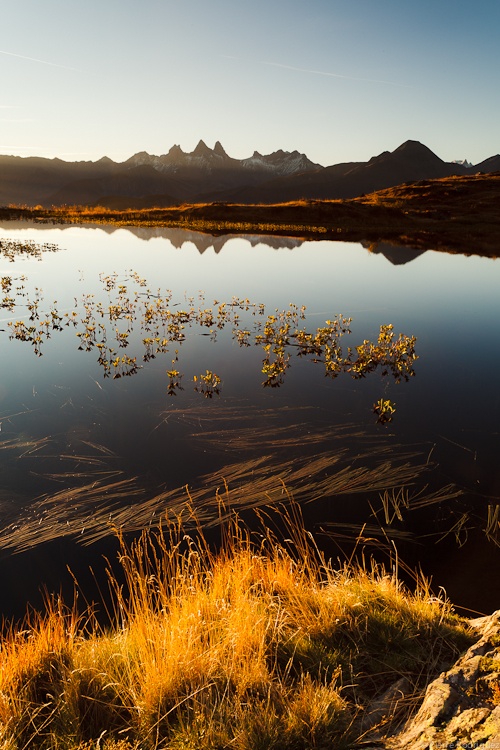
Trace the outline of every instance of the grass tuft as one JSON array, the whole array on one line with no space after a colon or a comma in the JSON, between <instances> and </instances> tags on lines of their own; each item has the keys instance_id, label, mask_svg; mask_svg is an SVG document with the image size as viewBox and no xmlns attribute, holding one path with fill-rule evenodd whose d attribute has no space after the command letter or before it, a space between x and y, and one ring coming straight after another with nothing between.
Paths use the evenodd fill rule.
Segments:
<instances>
[{"instance_id":1,"label":"grass tuft","mask_svg":"<svg viewBox=\"0 0 500 750\"><path fill-rule=\"evenodd\" d=\"M267 528L252 538L236 517L228 521L222 531L222 543L214 552L200 531L188 534L180 521L167 522L158 533L145 533L129 547L122 541L120 560L127 580L123 588L109 572L115 614L113 627L104 632L90 613L84 621L53 598L43 615L31 614L21 626L5 628L0 649L0 741L2 748L94 748L121 750L236 748L240 750L350 747L356 739L354 722L375 697L404 675L417 697L445 663L450 662L473 640L447 601L431 597L427 583L419 580L415 593L409 593L393 576L375 566L368 570L346 566L338 569L323 559L302 524L298 509L292 505L280 518L288 525L288 535L281 544Z\"/></svg>"}]
</instances>

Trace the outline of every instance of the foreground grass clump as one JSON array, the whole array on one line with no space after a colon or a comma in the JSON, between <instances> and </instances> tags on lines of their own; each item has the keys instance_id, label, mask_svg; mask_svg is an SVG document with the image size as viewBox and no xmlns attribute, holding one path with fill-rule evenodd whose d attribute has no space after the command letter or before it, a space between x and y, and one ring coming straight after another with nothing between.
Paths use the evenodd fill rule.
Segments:
<instances>
[{"instance_id":1,"label":"foreground grass clump","mask_svg":"<svg viewBox=\"0 0 500 750\"><path fill-rule=\"evenodd\" d=\"M333 569L316 551L305 530L295 524L294 537L279 544L268 531L254 544L236 521L226 530L218 553L211 552L202 535L188 536L180 523L157 535L145 535L129 549L123 546L121 560L127 584L123 587L109 574L114 603L113 628L104 631L91 616L84 621L54 600L44 615L30 616L22 626L4 631L0 657L0 744L6 750L26 748L200 749L233 747L241 750L352 747L360 733L358 720L370 700L405 674L413 689L412 705L427 683L471 641L461 621L451 613L448 603L431 598L425 586L412 595L383 570Z\"/></svg>"}]
</instances>

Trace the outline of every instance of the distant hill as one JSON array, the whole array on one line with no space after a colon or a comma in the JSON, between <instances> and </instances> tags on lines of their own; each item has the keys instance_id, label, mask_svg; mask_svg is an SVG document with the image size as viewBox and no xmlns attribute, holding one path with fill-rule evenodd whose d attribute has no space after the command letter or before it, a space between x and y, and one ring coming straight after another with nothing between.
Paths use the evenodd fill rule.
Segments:
<instances>
[{"instance_id":1,"label":"distant hill","mask_svg":"<svg viewBox=\"0 0 500 750\"><path fill-rule=\"evenodd\" d=\"M228 156L218 140L212 150L201 140L192 153L184 153L179 146L173 146L166 155L156 156L140 152L121 164L104 157L96 162L65 162L59 159L28 158L0 156L0 205L12 203L43 206L80 205L99 205L118 210L129 208L168 207L179 203L222 202L249 204L267 204L308 199L347 199L418 180L486 173L500 170L500 155L493 156L474 166L467 166L468 162L445 162L424 145L410 139L392 152L387 151L364 162L352 162L323 167L310 161L304 154L279 150L269 155L262 155L255 151L250 158L239 160Z\"/></svg>"},{"instance_id":2,"label":"distant hill","mask_svg":"<svg viewBox=\"0 0 500 750\"><path fill-rule=\"evenodd\" d=\"M475 172L491 173L492 172L500 171L500 155L496 154L498 155L491 157L476 165L475 166L472 171Z\"/></svg>"},{"instance_id":3,"label":"distant hill","mask_svg":"<svg viewBox=\"0 0 500 750\"><path fill-rule=\"evenodd\" d=\"M460 164L444 162L427 147L416 141L407 141L392 152L384 152L366 162L335 165L304 174L298 174L279 179L268 181L256 187L247 187L221 193L214 193L195 196L202 201L221 200L236 203L254 204L261 203L275 203L305 199L347 199L409 182L413 182L423 179L434 179L448 176L473 174L478 168L467 168ZM492 157L491 161L494 169L493 161L498 157Z\"/></svg>"},{"instance_id":4,"label":"distant hill","mask_svg":"<svg viewBox=\"0 0 500 750\"><path fill-rule=\"evenodd\" d=\"M5 205L9 203L50 206L51 204L47 199L55 190L59 189L64 185L78 179L99 179L112 174L120 169L120 165L104 157L96 162L66 162L57 158L51 159L36 157L0 156L0 205Z\"/></svg>"}]
</instances>

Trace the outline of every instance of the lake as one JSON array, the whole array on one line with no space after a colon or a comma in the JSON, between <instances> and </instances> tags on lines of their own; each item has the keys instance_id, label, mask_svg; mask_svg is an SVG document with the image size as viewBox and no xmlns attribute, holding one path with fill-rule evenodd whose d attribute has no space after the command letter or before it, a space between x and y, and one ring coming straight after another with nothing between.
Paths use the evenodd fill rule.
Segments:
<instances>
[{"instance_id":1,"label":"lake","mask_svg":"<svg viewBox=\"0 0 500 750\"><path fill-rule=\"evenodd\" d=\"M291 495L301 504L306 524L328 556L348 559L355 543L369 565L370 555L402 570L418 566L462 608L483 612L498 608L500 473L499 462L500 260L402 248L260 236L213 237L178 229L38 224L11 221L1 223L0 394L0 608L5 617L20 616L28 603L40 606L39 588L71 590L69 566L85 590L93 592L89 565L103 569L102 554L114 556L116 527L131 535L156 525L162 516L182 512L189 500L206 529L216 529L223 505L238 511L251 526L257 509L267 504L278 507ZM377 343L381 326L391 324L397 336L416 337L413 372L397 381L389 367L366 368L365 377L354 377L355 349L366 341ZM333 325L350 317L349 332L334 340L343 348L335 378L325 372L325 346L311 343L317 331ZM391 403L385 419L373 409L380 400Z\"/></svg>"}]
</instances>

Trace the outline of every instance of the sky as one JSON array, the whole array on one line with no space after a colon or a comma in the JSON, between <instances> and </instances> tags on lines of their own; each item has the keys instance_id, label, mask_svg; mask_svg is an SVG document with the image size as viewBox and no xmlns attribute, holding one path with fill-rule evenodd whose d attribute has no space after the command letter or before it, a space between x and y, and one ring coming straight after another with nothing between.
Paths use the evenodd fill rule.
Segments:
<instances>
[{"instance_id":1,"label":"sky","mask_svg":"<svg viewBox=\"0 0 500 750\"><path fill-rule=\"evenodd\" d=\"M255 149L265 155L277 150L299 151L323 166L348 161L364 161L384 151L392 151L408 139L421 141L445 161L465 158L474 164L500 152L499 42L500 0L300 0L141 0L43 0L27 0L3 6L0 45L0 155L57 157L67 161L96 160L105 155L119 162L142 150L161 156L177 143L186 153L193 150L201 138L211 149L218 139L232 158L250 157Z\"/></svg>"}]
</instances>

